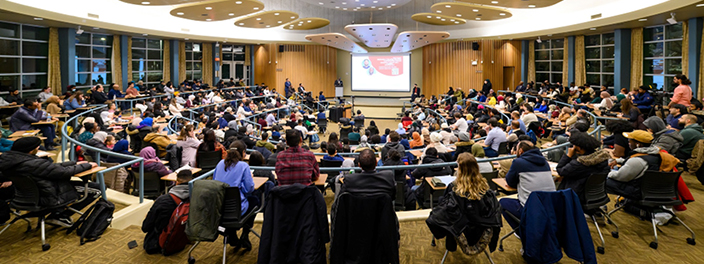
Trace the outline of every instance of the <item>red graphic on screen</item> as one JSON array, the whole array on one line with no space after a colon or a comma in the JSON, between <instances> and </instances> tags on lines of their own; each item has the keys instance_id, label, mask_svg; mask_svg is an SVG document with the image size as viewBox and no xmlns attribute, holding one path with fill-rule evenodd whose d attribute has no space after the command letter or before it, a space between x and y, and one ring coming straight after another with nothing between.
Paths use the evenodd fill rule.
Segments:
<instances>
[{"instance_id":1,"label":"red graphic on screen","mask_svg":"<svg viewBox=\"0 0 704 264\"><path fill-rule=\"evenodd\" d=\"M377 73L383 74L389 76L395 76L403 74L403 64L404 56L376 56L370 58L372 65L375 69Z\"/></svg>"}]
</instances>

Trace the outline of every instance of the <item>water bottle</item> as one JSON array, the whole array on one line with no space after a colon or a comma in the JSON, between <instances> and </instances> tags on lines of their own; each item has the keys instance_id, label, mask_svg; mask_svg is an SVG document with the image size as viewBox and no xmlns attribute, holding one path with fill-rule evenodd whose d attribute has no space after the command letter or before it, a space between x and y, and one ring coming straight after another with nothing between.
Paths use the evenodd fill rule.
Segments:
<instances>
[{"instance_id":1,"label":"water bottle","mask_svg":"<svg viewBox=\"0 0 704 264\"><path fill-rule=\"evenodd\" d=\"M47 115L47 121L51 121L51 119L52 119L50 114L48 112Z\"/></svg>"},{"instance_id":2,"label":"water bottle","mask_svg":"<svg viewBox=\"0 0 704 264\"><path fill-rule=\"evenodd\" d=\"M350 172L348 173L353 174L355 173L355 170L354 169L350 169Z\"/></svg>"}]
</instances>

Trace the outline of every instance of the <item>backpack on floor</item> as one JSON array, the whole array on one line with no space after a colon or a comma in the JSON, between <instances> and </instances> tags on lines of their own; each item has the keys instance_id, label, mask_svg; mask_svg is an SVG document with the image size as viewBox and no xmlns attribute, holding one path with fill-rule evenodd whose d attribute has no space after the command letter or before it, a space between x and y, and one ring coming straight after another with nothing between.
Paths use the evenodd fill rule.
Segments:
<instances>
[{"instance_id":1,"label":"backpack on floor","mask_svg":"<svg viewBox=\"0 0 704 264\"><path fill-rule=\"evenodd\" d=\"M162 253L165 257L179 252L184 249L186 245L190 242L185 232L185 228L188 218L190 206L190 201L183 201L175 195L170 194L172 198L178 205L172 214L167 226L159 237L159 244L162 249Z\"/></svg>"},{"instance_id":2,"label":"backpack on floor","mask_svg":"<svg viewBox=\"0 0 704 264\"><path fill-rule=\"evenodd\" d=\"M70 234L75 229L77 234L81 237L80 242L81 245L99 239L100 237L111 223L113 219L113 213L115 208L114 204L101 198L92 206L76 221L72 227L67 230L67 234Z\"/></svg>"}]
</instances>

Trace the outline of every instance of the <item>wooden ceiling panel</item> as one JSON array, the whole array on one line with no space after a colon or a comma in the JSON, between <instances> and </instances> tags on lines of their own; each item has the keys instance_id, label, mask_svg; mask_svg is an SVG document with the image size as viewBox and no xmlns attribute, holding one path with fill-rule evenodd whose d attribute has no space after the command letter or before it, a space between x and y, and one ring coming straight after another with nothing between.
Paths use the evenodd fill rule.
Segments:
<instances>
[{"instance_id":1,"label":"wooden ceiling panel","mask_svg":"<svg viewBox=\"0 0 704 264\"><path fill-rule=\"evenodd\" d=\"M330 22L328 19L315 17L309 17L305 18L301 18L284 25L284 29L291 30L311 30L321 28L326 26L330 24Z\"/></svg>"},{"instance_id":2,"label":"wooden ceiling panel","mask_svg":"<svg viewBox=\"0 0 704 264\"><path fill-rule=\"evenodd\" d=\"M563 1L561 0L458 0L458 1L484 5L501 7L512 8L539 8L551 6Z\"/></svg>"},{"instance_id":3,"label":"wooden ceiling panel","mask_svg":"<svg viewBox=\"0 0 704 264\"><path fill-rule=\"evenodd\" d=\"M281 26L290 22L298 18L300 16L296 13L291 11L281 10L272 10L258 13L236 20L234 24L240 27L257 28L271 28Z\"/></svg>"},{"instance_id":4,"label":"wooden ceiling panel","mask_svg":"<svg viewBox=\"0 0 704 264\"><path fill-rule=\"evenodd\" d=\"M340 33L325 33L319 34L307 35L305 38L310 41L320 44L355 53L367 53L368 51L361 46L356 43L348 38L344 35Z\"/></svg>"},{"instance_id":5,"label":"wooden ceiling panel","mask_svg":"<svg viewBox=\"0 0 704 264\"><path fill-rule=\"evenodd\" d=\"M374 24L354 24L345 26L345 30L351 35L359 40L367 46L373 48L385 48L390 46L393 41L394 36L398 28L395 24L385 23L376 23Z\"/></svg>"},{"instance_id":6,"label":"wooden ceiling panel","mask_svg":"<svg viewBox=\"0 0 704 264\"><path fill-rule=\"evenodd\" d=\"M391 47L391 52L397 53L406 52L428 45L444 40L449 38L450 34L448 32L432 31L407 31L399 33L399 34L392 48Z\"/></svg>"},{"instance_id":7,"label":"wooden ceiling panel","mask_svg":"<svg viewBox=\"0 0 704 264\"><path fill-rule=\"evenodd\" d=\"M431 8L432 12L436 14L440 14L462 19L480 21L487 21L503 19L511 17L512 15L509 10L502 8L464 3L456 2L442 2L432 5Z\"/></svg>"},{"instance_id":8,"label":"wooden ceiling panel","mask_svg":"<svg viewBox=\"0 0 704 264\"><path fill-rule=\"evenodd\" d=\"M428 13L416 13L411 18L416 21L432 25L441 25L445 26L454 25L461 25L466 23L466 20L462 19L463 18L454 17L442 14Z\"/></svg>"},{"instance_id":9,"label":"wooden ceiling panel","mask_svg":"<svg viewBox=\"0 0 704 264\"><path fill-rule=\"evenodd\" d=\"M256 0L208 0L179 6L169 12L171 15L182 18L199 21L220 21L251 14L264 8L264 4Z\"/></svg>"}]
</instances>

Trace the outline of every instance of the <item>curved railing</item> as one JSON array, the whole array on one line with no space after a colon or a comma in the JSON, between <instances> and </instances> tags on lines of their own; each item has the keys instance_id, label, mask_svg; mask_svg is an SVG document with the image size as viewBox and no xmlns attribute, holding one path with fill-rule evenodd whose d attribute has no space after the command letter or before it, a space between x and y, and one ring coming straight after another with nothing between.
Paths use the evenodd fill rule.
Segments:
<instances>
[{"instance_id":1,"label":"curved railing","mask_svg":"<svg viewBox=\"0 0 704 264\"><path fill-rule=\"evenodd\" d=\"M87 114L106 107L107 105L102 106L90 109L76 115L68 119L61 128L62 161L66 161L65 152L67 146L70 147L70 160L76 160L75 153L75 145L79 146L83 149L91 150L95 153L95 157L93 157L98 165L101 163L100 159L102 155L118 157L119 158L131 160L95 173L97 181L98 180L103 198L107 200L107 195L104 177L104 173L116 170L123 167L130 166L133 164L139 163L139 199L141 204L144 199L144 176L144 159L140 157L132 155L127 155L106 150L96 148L80 142L70 137L67 128L69 123L73 123L73 128L76 129L78 122L78 118Z\"/></svg>"}]
</instances>

